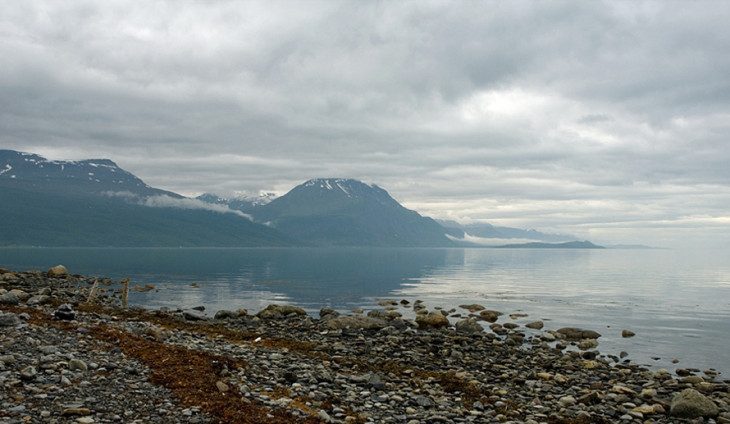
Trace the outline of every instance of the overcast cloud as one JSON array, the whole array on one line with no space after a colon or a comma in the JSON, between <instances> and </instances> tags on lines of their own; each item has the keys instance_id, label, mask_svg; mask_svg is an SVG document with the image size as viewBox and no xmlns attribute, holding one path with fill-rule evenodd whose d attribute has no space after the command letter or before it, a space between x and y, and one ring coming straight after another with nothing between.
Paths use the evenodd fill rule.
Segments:
<instances>
[{"instance_id":1,"label":"overcast cloud","mask_svg":"<svg viewBox=\"0 0 730 424\"><path fill-rule=\"evenodd\" d=\"M324 176L354 177L379 184L409 207L431 216L576 234L596 241L672 245L678 242L728 247L730 238L730 4L726 2L430 2L418 1L235 2L21 1L4 2L0 15L0 147L35 152L52 159L110 158L154 186L184 194L267 190L282 193L308 178Z\"/></svg>"}]
</instances>

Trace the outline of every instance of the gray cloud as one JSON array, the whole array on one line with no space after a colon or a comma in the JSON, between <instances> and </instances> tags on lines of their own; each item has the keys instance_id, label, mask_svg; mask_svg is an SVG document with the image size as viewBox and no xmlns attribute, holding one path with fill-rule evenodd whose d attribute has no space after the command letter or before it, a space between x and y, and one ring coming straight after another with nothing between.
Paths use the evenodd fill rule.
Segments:
<instances>
[{"instance_id":1,"label":"gray cloud","mask_svg":"<svg viewBox=\"0 0 730 424\"><path fill-rule=\"evenodd\" d=\"M728 244L730 199L730 55L730 6L719 2L428 2L228 2L210 3L148 2L131 6L128 1L14 2L5 5L0 13L0 144L5 147L37 152L54 159L109 157L153 186L184 193L274 190L282 192L312 176L348 176L378 183L408 205L434 216L491 222L582 234L614 242L672 242L693 238Z\"/></svg>"}]
</instances>

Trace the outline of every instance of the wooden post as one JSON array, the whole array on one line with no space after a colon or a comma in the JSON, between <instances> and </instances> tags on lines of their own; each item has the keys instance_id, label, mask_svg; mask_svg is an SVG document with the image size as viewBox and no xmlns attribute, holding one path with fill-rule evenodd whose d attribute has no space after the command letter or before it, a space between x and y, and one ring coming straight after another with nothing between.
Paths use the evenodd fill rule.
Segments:
<instances>
[{"instance_id":1,"label":"wooden post","mask_svg":"<svg viewBox=\"0 0 730 424\"><path fill-rule=\"evenodd\" d=\"M128 307L128 298L129 284L129 280L128 278L121 281L122 286L121 299L122 304L122 308L127 309Z\"/></svg>"}]
</instances>

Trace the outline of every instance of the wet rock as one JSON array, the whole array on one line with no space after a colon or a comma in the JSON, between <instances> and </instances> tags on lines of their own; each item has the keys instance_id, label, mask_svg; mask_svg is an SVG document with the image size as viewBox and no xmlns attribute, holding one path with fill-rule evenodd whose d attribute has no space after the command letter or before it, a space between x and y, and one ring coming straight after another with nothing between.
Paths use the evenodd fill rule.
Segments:
<instances>
[{"instance_id":1,"label":"wet rock","mask_svg":"<svg viewBox=\"0 0 730 424\"><path fill-rule=\"evenodd\" d=\"M320 309L319 314L319 315L321 319L326 317L331 318L335 318L339 316L341 314L332 308L326 307Z\"/></svg>"},{"instance_id":2,"label":"wet rock","mask_svg":"<svg viewBox=\"0 0 730 424\"><path fill-rule=\"evenodd\" d=\"M493 310L482 310L479 314L481 318L488 322L493 323L497 321L499 316L503 315L501 312Z\"/></svg>"},{"instance_id":3,"label":"wet rock","mask_svg":"<svg viewBox=\"0 0 730 424\"><path fill-rule=\"evenodd\" d=\"M420 328L424 329L429 328L440 328L447 327L449 323L448 319L441 313L437 311L426 314L422 314L416 317L416 322Z\"/></svg>"},{"instance_id":4,"label":"wet rock","mask_svg":"<svg viewBox=\"0 0 730 424\"><path fill-rule=\"evenodd\" d=\"M68 271L65 266L61 265L57 265L49 269L47 272L48 277L57 278L62 278L67 276L68 275Z\"/></svg>"},{"instance_id":5,"label":"wet rock","mask_svg":"<svg viewBox=\"0 0 730 424\"><path fill-rule=\"evenodd\" d=\"M719 412L717 405L710 399L704 395L693 389L685 389L674 397L670 406L670 415L682 418L716 417Z\"/></svg>"},{"instance_id":6,"label":"wet rock","mask_svg":"<svg viewBox=\"0 0 730 424\"><path fill-rule=\"evenodd\" d=\"M578 348L581 350L587 350L595 348L598 346L598 342L594 339L583 339L585 340L581 340L578 344Z\"/></svg>"},{"instance_id":7,"label":"wet rock","mask_svg":"<svg viewBox=\"0 0 730 424\"><path fill-rule=\"evenodd\" d=\"M525 327L532 329L540 330L541 329L545 326L544 325L543 321L536 321L532 322L525 324Z\"/></svg>"},{"instance_id":8,"label":"wet rock","mask_svg":"<svg viewBox=\"0 0 730 424\"><path fill-rule=\"evenodd\" d=\"M237 318L239 316L236 312L228 310L218 310L214 316L214 319L220 320Z\"/></svg>"},{"instance_id":9,"label":"wet rock","mask_svg":"<svg viewBox=\"0 0 730 424\"><path fill-rule=\"evenodd\" d=\"M464 305L459 305L460 308L468 310L471 313L475 313L475 312L484 310L485 308L484 306L477 304L466 304Z\"/></svg>"},{"instance_id":10,"label":"wet rock","mask_svg":"<svg viewBox=\"0 0 730 424\"><path fill-rule=\"evenodd\" d=\"M256 316L262 319L280 319L292 314L299 316L305 316L306 312L302 308L290 305L284 305L270 304L263 310L256 314Z\"/></svg>"},{"instance_id":11,"label":"wet rock","mask_svg":"<svg viewBox=\"0 0 730 424\"><path fill-rule=\"evenodd\" d=\"M625 329L623 330L622 331L622 336L623 338L627 338L635 336L635 334L634 332L630 330Z\"/></svg>"},{"instance_id":12,"label":"wet rock","mask_svg":"<svg viewBox=\"0 0 730 424\"><path fill-rule=\"evenodd\" d=\"M74 320L76 316L75 312L70 304L61 304L54 312L54 318L62 320Z\"/></svg>"},{"instance_id":13,"label":"wet rock","mask_svg":"<svg viewBox=\"0 0 730 424\"><path fill-rule=\"evenodd\" d=\"M484 328L478 323L476 319L472 318L468 318L459 321L455 323L455 328L458 333L471 334L480 333L484 331Z\"/></svg>"},{"instance_id":14,"label":"wet rock","mask_svg":"<svg viewBox=\"0 0 730 424\"><path fill-rule=\"evenodd\" d=\"M334 330L339 329L351 328L352 329L382 329L388 326L388 322L381 319L374 318L359 315L355 316L342 316L326 320L323 325L325 328Z\"/></svg>"},{"instance_id":15,"label":"wet rock","mask_svg":"<svg viewBox=\"0 0 730 424\"><path fill-rule=\"evenodd\" d=\"M563 335L566 339L571 340L592 339L596 339L602 336L600 334L592 330L585 330L580 328L568 327L557 330L558 333Z\"/></svg>"},{"instance_id":16,"label":"wet rock","mask_svg":"<svg viewBox=\"0 0 730 424\"><path fill-rule=\"evenodd\" d=\"M207 317L204 312L194 309L183 310L183 316L186 320L195 321L205 320L208 318Z\"/></svg>"}]
</instances>

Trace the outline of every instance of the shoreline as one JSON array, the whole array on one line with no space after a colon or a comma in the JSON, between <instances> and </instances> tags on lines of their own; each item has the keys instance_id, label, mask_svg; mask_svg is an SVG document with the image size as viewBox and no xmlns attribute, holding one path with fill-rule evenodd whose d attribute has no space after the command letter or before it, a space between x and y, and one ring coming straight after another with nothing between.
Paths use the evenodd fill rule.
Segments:
<instances>
[{"instance_id":1,"label":"shoreline","mask_svg":"<svg viewBox=\"0 0 730 424\"><path fill-rule=\"evenodd\" d=\"M325 307L315 319L296 307L272 305L252 316L248 311L221 311L212 319L195 310L121 309L117 283L101 278L94 289L94 278L58 273L0 271L0 308L4 330L0 343L0 382L6 390L0 399L0 423L26 422L131 422L135 420L167 422L525 422L673 422L705 416L721 423L730 423L730 383L708 370L681 369L678 375L657 371L600 354L591 329L542 330L534 335L506 325L485 330L471 317L451 324L437 309L419 314L415 322L401 317L391 302L367 314L341 315ZM491 316L476 306L473 315L490 321ZM15 289L17 301L6 295ZM409 307L425 309L423 305L415 303Z\"/></svg>"}]
</instances>

